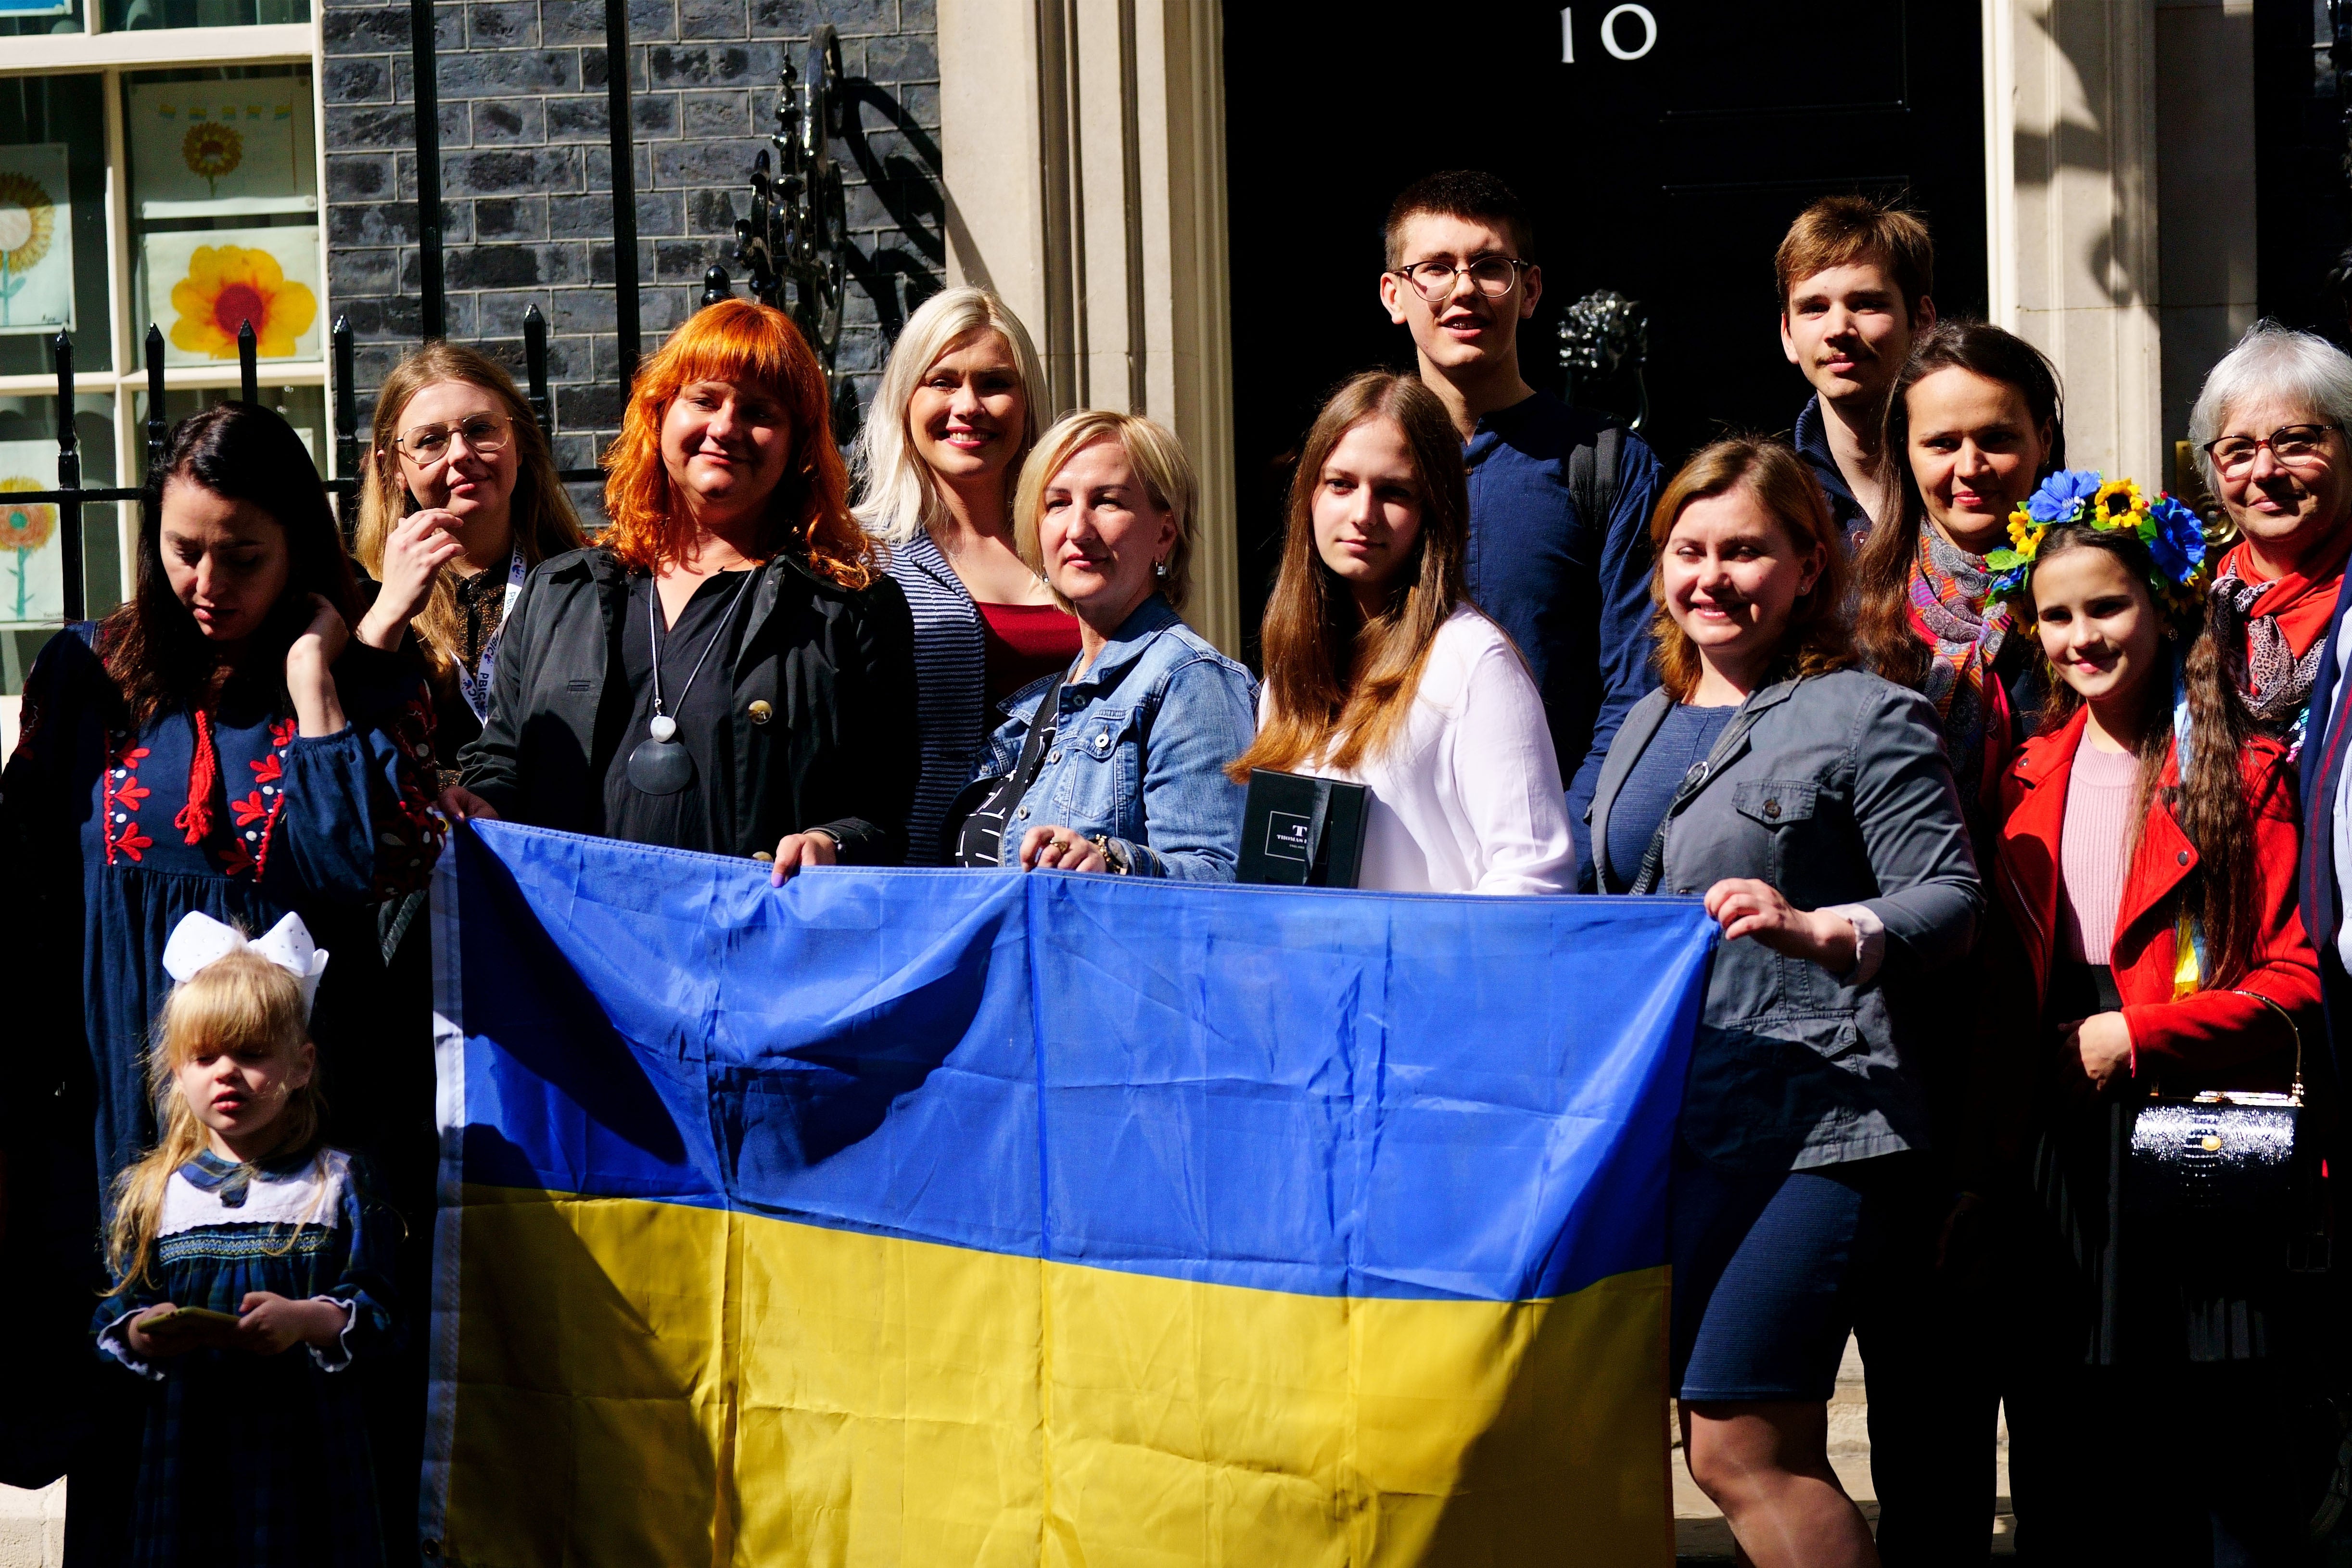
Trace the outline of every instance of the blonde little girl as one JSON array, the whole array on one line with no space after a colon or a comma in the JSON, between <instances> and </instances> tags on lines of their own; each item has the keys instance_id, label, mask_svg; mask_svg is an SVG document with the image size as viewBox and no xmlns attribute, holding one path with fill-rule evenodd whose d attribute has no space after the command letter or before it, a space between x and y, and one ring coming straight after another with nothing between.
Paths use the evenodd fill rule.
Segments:
<instances>
[{"instance_id":1,"label":"blonde little girl","mask_svg":"<svg viewBox=\"0 0 2352 1568\"><path fill-rule=\"evenodd\" d=\"M163 959L175 985L163 1007L151 1068L162 1130L157 1148L122 1173L114 1190L108 1257L116 1284L96 1315L98 1349L151 1384L131 1530L133 1563L235 1563L244 1567L381 1564L383 1542L359 1390L346 1372L353 1359L387 1347L393 1325L384 1218L363 1205L352 1156L324 1146L308 1019L310 997L327 957L292 914L257 943L198 912L175 928Z\"/></svg>"}]
</instances>

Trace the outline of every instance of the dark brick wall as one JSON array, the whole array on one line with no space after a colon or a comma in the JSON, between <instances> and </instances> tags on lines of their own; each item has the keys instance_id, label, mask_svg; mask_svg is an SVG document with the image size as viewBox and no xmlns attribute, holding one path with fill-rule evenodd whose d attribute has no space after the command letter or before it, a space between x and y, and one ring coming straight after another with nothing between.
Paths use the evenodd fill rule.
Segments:
<instances>
[{"instance_id":1,"label":"dark brick wall","mask_svg":"<svg viewBox=\"0 0 2352 1568\"><path fill-rule=\"evenodd\" d=\"M828 21L840 32L855 123L835 152L845 164L856 258L839 362L866 396L903 312L938 286L943 270L937 146L939 122L934 0L631 0L631 64L643 347L650 353L697 303L708 266L731 263L735 218L749 214L749 170L772 123L781 60L803 61L812 29ZM475 0L436 6L449 334L496 352L521 378L523 312L535 302L550 321L559 463L586 467L616 428L619 402L607 85L602 0ZM330 312L347 312L355 330L362 437L376 383L420 333L412 60L408 6L327 2L324 12Z\"/></svg>"}]
</instances>

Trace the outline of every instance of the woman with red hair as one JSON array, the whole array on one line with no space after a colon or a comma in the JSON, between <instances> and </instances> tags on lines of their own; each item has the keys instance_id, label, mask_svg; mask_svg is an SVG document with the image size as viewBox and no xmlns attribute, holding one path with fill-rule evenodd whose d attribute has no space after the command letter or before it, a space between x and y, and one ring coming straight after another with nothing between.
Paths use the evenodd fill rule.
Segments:
<instances>
[{"instance_id":1,"label":"woman with red hair","mask_svg":"<svg viewBox=\"0 0 2352 1568\"><path fill-rule=\"evenodd\" d=\"M772 860L777 883L805 865L898 863L919 767L911 616L899 587L873 563L869 541L848 510L846 471L831 433L824 374L787 315L771 307L730 299L692 316L638 372L620 435L607 453L606 508L613 523L593 547L551 557L530 572L509 620L482 735L464 752L462 784L444 794L444 807L458 818L497 816L639 842Z\"/></svg>"}]
</instances>

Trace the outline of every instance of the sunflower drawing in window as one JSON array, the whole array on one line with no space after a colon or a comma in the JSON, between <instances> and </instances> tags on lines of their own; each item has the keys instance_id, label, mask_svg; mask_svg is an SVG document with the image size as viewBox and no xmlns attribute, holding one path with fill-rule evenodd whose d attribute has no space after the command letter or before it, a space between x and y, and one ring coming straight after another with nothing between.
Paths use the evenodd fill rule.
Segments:
<instances>
[{"instance_id":1,"label":"sunflower drawing in window","mask_svg":"<svg viewBox=\"0 0 2352 1568\"><path fill-rule=\"evenodd\" d=\"M244 138L235 126L204 120L191 125L184 137L181 150L184 162L191 172L206 180L209 194L216 197L218 179L237 170L244 159Z\"/></svg>"},{"instance_id":2,"label":"sunflower drawing in window","mask_svg":"<svg viewBox=\"0 0 2352 1568\"><path fill-rule=\"evenodd\" d=\"M311 326L317 312L316 296L303 282L287 278L278 260L266 250L232 245L194 248L185 276L173 285L170 299L178 316L170 331L171 342L182 351L223 360L236 358L238 330L249 321L256 335L257 358L289 357L297 353L297 340Z\"/></svg>"},{"instance_id":3,"label":"sunflower drawing in window","mask_svg":"<svg viewBox=\"0 0 2352 1568\"><path fill-rule=\"evenodd\" d=\"M24 289L27 275L49 251L56 228L55 205L50 193L37 181L16 172L0 172L0 326L10 324L9 313L15 296Z\"/></svg>"},{"instance_id":4,"label":"sunflower drawing in window","mask_svg":"<svg viewBox=\"0 0 2352 1568\"><path fill-rule=\"evenodd\" d=\"M47 488L34 479L19 475L0 477L0 551L9 558L9 579L0 580L0 604L13 604L7 619L26 620L33 598L28 569L33 555L49 542L55 532L58 518L57 507L45 503L23 504L7 500L9 492L37 491Z\"/></svg>"}]
</instances>

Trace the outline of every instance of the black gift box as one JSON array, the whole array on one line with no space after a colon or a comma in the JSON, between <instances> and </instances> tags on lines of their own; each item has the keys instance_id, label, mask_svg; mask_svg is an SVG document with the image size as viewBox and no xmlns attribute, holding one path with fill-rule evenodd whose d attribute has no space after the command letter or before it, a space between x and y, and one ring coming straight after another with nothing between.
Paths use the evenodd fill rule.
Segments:
<instances>
[{"instance_id":1,"label":"black gift box","mask_svg":"<svg viewBox=\"0 0 2352 1568\"><path fill-rule=\"evenodd\" d=\"M1237 876L1240 882L1354 889L1360 874L1370 793L1363 784L1255 768L1249 783Z\"/></svg>"}]
</instances>

